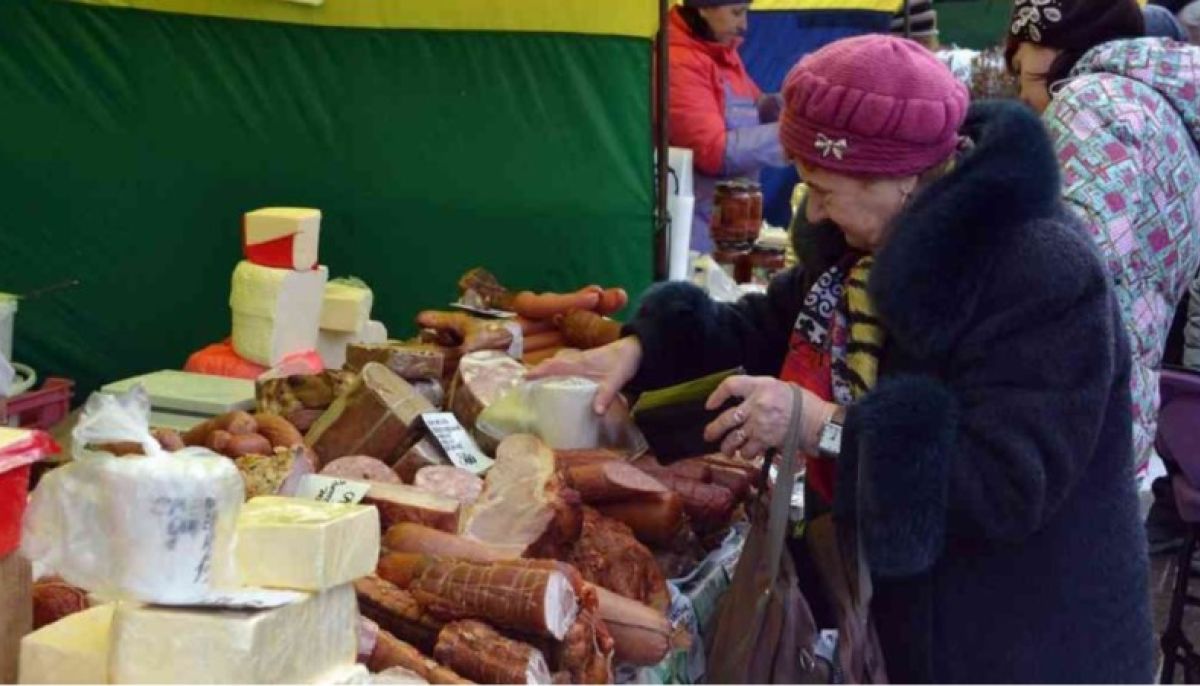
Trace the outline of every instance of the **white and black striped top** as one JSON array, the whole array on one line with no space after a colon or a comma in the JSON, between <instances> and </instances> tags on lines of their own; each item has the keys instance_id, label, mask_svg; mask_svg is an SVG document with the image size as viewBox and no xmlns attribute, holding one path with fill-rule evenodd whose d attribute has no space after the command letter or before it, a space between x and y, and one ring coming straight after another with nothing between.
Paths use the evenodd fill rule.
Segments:
<instances>
[{"instance_id":1,"label":"white and black striped top","mask_svg":"<svg viewBox=\"0 0 1200 686\"><path fill-rule=\"evenodd\" d=\"M913 37L922 37L937 35L937 14L933 6L932 0L906 0L909 8L909 34ZM905 21L903 9L894 16L891 26L891 33L899 35L905 35Z\"/></svg>"}]
</instances>

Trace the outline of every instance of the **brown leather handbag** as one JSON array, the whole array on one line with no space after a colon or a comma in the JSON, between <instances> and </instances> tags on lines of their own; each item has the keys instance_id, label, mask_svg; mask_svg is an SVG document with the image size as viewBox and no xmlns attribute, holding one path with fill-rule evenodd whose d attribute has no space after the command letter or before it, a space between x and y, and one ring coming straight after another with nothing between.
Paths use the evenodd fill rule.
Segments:
<instances>
[{"instance_id":1,"label":"brown leather handbag","mask_svg":"<svg viewBox=\"0 0 1200 686\"><path fill-rule=\"evenodd\" d=\"M717 612L714 637L708 652L708 683L833 683L835 675L828 662L818 659L815 653L819 631L804 593L827 593L838 618L837 663L841 679L853 683L886 683L882 654L869 616L870 580L855 537L837 530L828 514L808 524L805 535L825 589L801 589L794 564L786 549L791 488L766 489L769 466L777 455L769 455L764 465L763 480L758 495L748 508L752 524L728 589ZM798 417L803 399L796 388L795 412L783 445L776 484L793 484L800 442Z\"/></svg>"}]
</instances>

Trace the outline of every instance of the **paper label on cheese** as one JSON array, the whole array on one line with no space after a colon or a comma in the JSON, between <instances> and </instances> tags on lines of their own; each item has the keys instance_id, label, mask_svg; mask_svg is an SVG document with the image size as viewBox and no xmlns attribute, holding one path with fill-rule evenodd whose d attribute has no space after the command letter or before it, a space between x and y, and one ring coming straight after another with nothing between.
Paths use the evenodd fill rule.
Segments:
<instances>
[{"instance_id":1,"label":"paper label on cheese","mask_svg":"<svg viewBox=\"0 0 1200 686\"><path fill-rule=\"evenodd\" d=\"M493 460L483 453L475 442L461 425L453 413L446 412L424 413L422 419L434 438L455 466L477 474L485 473L493 465Z\"/></svg>"},{"instance_id":2,"label":"paper label on cheese","mask_svg":"<svg viewBox=\"0 0 1200 686\"><path fill-rule=\"evenodd\" d=\"M295 497L332 503L345 504L357 504L366 496L371 484L314 474L303 476Z\"/></svg>"}]
</instances>

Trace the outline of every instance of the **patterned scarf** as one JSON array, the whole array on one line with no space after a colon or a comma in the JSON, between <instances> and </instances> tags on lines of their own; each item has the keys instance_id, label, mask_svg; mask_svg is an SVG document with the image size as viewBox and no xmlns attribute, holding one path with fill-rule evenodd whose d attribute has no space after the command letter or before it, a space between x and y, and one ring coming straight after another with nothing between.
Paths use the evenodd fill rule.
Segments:
<instances>
[{"instance_id":1,"label":"patterned scarf","mask_svg":"<svg viewBox=\"0 0 1200 686\"><path fill-rule=\"evenodd\" d=\"M852 253L820 276L807 294L794 328L780 378L785 381L798 384L825 400L848 406L875 386L885 336L866 289L874 257ZM820 497L819 503L806 500L806 511L815 514L827 510L832 502L835 466L831 461L806 456L806 478L810 492Z\"/></svg>"}]
</instances>

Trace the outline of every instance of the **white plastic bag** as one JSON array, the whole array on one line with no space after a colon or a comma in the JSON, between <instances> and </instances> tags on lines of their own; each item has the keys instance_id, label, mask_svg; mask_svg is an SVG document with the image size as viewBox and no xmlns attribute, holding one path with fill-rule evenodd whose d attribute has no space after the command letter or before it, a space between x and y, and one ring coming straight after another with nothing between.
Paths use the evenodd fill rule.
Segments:
<instances>
[{"instance_id":1,"label":"white plastic bag","mask_svg":"<svg viewBox=\"0 0 1200 686\"><path fill-rule=\"evenodd\" d=\"M204 448L189 448L173 453L164 452L149 431L150 402L141 385L122 395L92 394L73 433L73 462L46 474L33 494L24 524L23 553L31 560L62 575L64 579L103 598L178 605L201 602L219 590L236 586L233 551L236 520L244 495L243 482L233 462ZM119 457L86 449L89 444L126 441L140 443L146 456Z\"/></svg>"}]
</instances>

